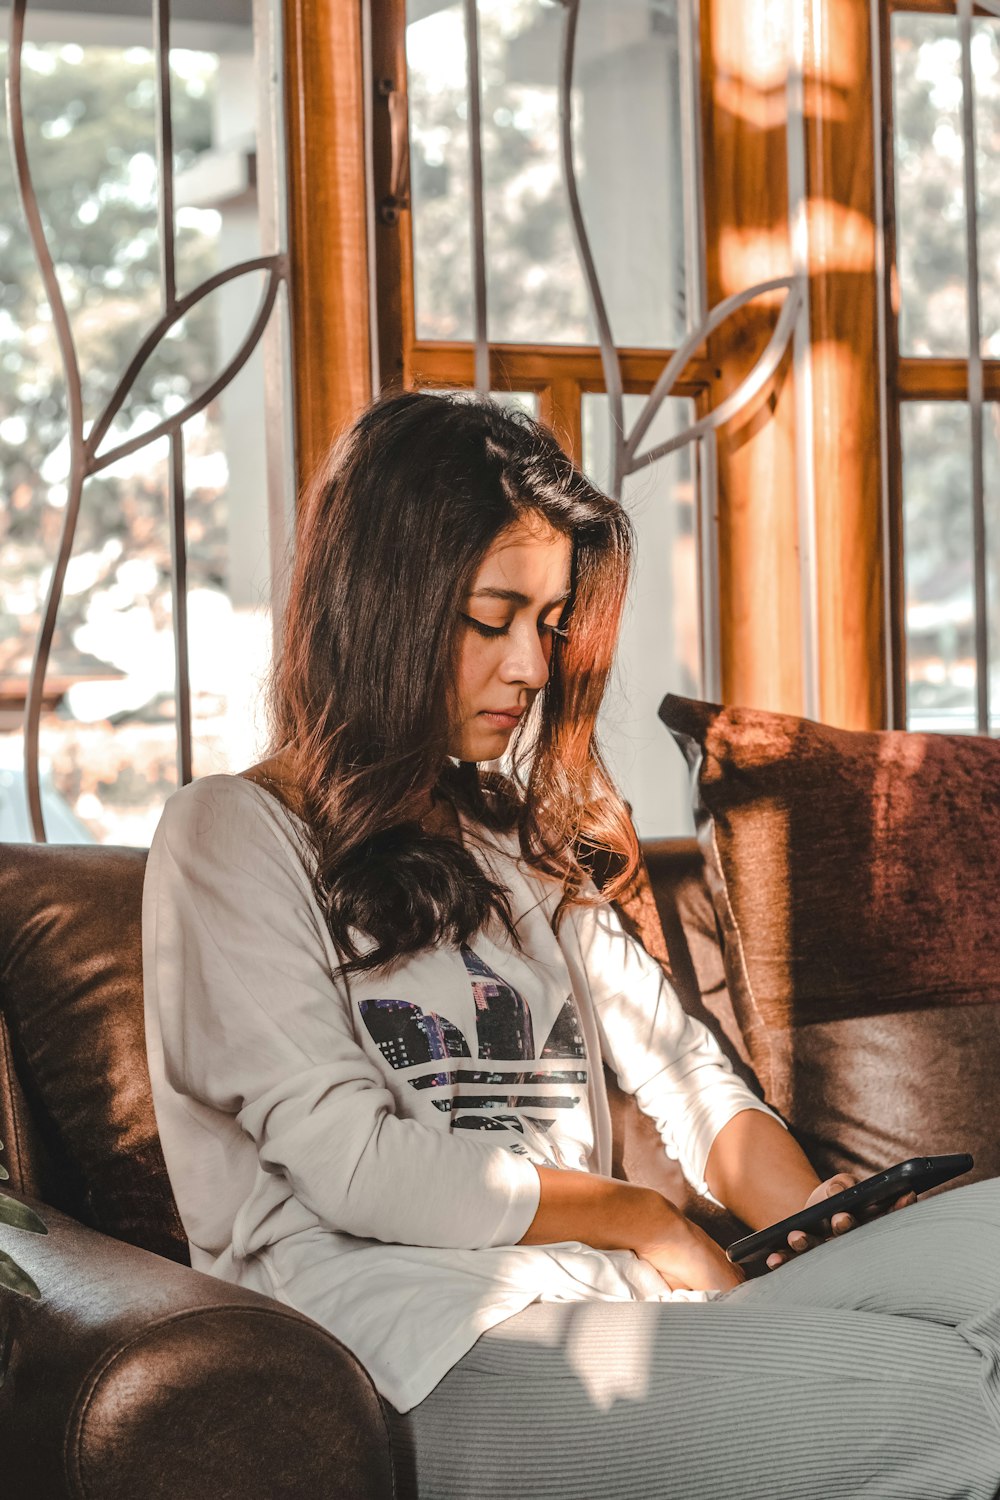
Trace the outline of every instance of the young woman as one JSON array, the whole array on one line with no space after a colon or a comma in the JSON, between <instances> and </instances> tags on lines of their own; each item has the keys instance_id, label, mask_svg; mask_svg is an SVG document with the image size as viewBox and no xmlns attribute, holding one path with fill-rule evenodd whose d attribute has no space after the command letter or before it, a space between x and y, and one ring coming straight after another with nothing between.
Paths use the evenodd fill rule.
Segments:
<instances>
[{"instance_id":1,"label":"young woman","mask_svg":"<svg viewBox=\"0 0 1000 1500\"><path fill-rule=\"evenodd\" d=\"M839 1215L825 1244L795 1238L765 1276L747 1282L717 1245L657 1192L612 1179L605 1061L654 1122L690 1182L757 1229L849 1183L847 1176L821 1183L780 1119L741 1083L708 1030L684 1013L660 967L624 930L610 902L637 868L637 836L599 751L594 725L614 656L634 545L627 513L586 481L539 425L488 401L404 393L371 406L337 448L305 501L271 702L274 755L241 775L204 776L169 799L149 851L143 909L147 1044L160 1137L195 1268L256 1288L308 1313L357 1353L383 1394L401 1494L452 1500L676 1497L681 1500L994 1497L1000 1487L1000 1179L971 1184L859 1225ZM618 873L600 894L578 857L586 844L618 857Z\"/></svg>"}]
</instances>

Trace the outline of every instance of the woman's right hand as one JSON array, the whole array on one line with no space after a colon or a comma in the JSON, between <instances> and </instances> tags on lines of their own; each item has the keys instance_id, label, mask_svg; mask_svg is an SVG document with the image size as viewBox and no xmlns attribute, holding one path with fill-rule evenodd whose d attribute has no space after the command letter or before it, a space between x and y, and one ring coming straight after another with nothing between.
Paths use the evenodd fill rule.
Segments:
<instances>
[{"instance_id":1,"label":"woman's right hand","mask_svg":"<svg viewBox=\"0 0 1000 1500\"><path fill-rule=\"evenodd\" d=\"M635 1253L654 1266L670 1290L730 1290L746 1280L745 1274L739 1266L729 1261L724 1251L705 1231L677 1211L664 1219L662 1235L657 1235L649 1242L635 1248Z\"/></svg>"},{"instance_id":2,"label":"woman's right hand","mask_svg":"<svg viewBox=\"0 0 1000 1500\"><path fill-rule=\"evenodd\" d=\"M575 1240L598 1249L628 1249L651 1263L671 1290L729 1290L746 1280L743 1271L728 1260L723 1250L704 1231L687 1219L680 1209L656 1190L582 1171L535 1165L541 1187L536 1215L519 1243L540 1245Z\"/></svg>"}]
</instances>

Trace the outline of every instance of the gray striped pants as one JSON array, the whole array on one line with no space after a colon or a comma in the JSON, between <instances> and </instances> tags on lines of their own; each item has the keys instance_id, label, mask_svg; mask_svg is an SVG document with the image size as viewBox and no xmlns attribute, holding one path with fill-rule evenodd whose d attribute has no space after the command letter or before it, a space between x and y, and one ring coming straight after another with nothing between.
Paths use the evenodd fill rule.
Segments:
<instances>
[{"instance_id":1,"label":"gray striped pants","mask_svg":"<svg viewBox=\"0 0 1000 1500\"><path fill-rule=\"evenodd\" d=\"M422 1403L404 1415L388 1409L400 1500L637 1500L960 1500L994 1500L1000 1493L1000 1177L945 1191L858 1227L710 1303L536 1303L485 1333Z\"/></svg>"}]
</instances>

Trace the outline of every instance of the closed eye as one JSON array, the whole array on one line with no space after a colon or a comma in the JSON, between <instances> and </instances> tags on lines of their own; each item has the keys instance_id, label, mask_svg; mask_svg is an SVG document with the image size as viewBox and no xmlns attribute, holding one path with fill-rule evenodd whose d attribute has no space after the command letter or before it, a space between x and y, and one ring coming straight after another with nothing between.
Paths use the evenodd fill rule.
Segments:
<instances>
[{"instance_id":1,"label":"closed eye","mask_svg":"<svg viewBox=\"0 0 1000 1500\"><path fill-rule=\"evenodd\" d=\"M499 627L491 627L469 616L463 614L462 618L478 633L485 638L496 638L504 635L509 631L509 626ZM568 631L557 626L546 625L541 628L553 636L568 638Z\"/></svg>"}]
</instances>

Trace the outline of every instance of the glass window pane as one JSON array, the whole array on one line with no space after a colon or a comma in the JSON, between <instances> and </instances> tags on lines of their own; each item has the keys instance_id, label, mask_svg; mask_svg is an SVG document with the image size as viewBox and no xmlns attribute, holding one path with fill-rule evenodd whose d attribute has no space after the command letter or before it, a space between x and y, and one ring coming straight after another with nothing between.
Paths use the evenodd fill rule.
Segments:
<instances>
[{"instance_id":1,"label":"glass window pane","mask_svg":"<svg viewBox=\"0 0 1000 1500\"><path fill-rule=\"evenodd\" d=\"M973 25L973 61L975 85L977 192L979 223L979 251L981 298L981 330L984 354L995 358L1000 357L1000 20L990 18L975 21Z\"/></svg>"},{"instance_id":2,"label":"glass window pane","mask_svg":"<svg viewBox=\"0 0 1000 1500\"><path fill-rule=\"evenodd\" d=\"M895 12L892 21L896 179L897 249L900 290L900 348L909 355L954 355L968 352L968 324L964 165L964 129L959 30L956 16ZM973 23L972 53L976 147L978 234L982 335L986 354L1000 353L1000 20L985 17Z\"/></svg>"},{"instance_id":3,"label":"glass window pane","mask_svg":"<svg viewBox=\"0 0 1000 1500\"><path fill-rule=\"evenodd\" d=\"M590 0L581 7L576 52L574 116L576 158L582 207L614 338L622 346L676 347L688 329L685 282L681 67L687 65L680 55L678 0L642 0L624 7L619 0Z\"/></svg>"},{"instance_id":4,"label":"glass window pane","mask_svg":"<svg viewBox=\"0 0 1000 1500\"><path fill-rule=\"evenodd\" d=\"M687 446L628 478L622 497L633 521L638 539L632 582L617 654L597 729L618 785L633 807L633 821L642 838L694 833L687 768L656 712L667 691L697 697L701 695L697 472L692 446ZM607 485L611 466L607 398L602 395L583 396L584 467L598 485ZM642 447L649 449L687 427L694 419L693 402L673 397L663 404ZM625 423L631 428L643 407L644 396L625 396Z\"/></svg>"},{"instance_id":5,"label":"glass window pane","mask_svg":"<svg viewBox=\"0 0 1000 1500\"><path fill-rule=\"evenodd\" d=\"M967 275L960 50L956 16L897 12L892 16L892 52L894 91L896 230L900 304L899 339L902 352L909 355L961 355L968 347Z\"/></svg>"},{"instance_id":6,"label":"glass window pane","mask_svg":"<svg viewBox=\"0 0 1000 1500\"><path fill-rule=\"evenodd\" d=\"M176 787L177 716L167 490L168 443L164 438L120 458L86 480L56 632L39 734L48 839L148 845L164 800ZM30 5L24 88L31 164L77 343L87 423L96 419L136 351L160 317L161 295L155 150L155 75L151 15L119 17L81 8L53 13ZM183 429L194 776L241 769L261 756L265 731L258 690L270 660L271 630L263 346L259 345L241 371ZM0 488L14 498L0 537L0 568L8 582L0 615L0 839L31 839L23 786L22 709L31 659L67 507L69 464L66 391L47 306L15 197L6 139L0 151L0 205L6 285L0 327ZM256 184L258 79L265 64L255 55L251 0L231 0L225 21L175 19L170 57L176 174L177 289L182 296L215 272L261 253L264 182ZM221 286L168 330L137 377L100 451L177 413L223 370L249 330L263 290L263 276L258 272ZM288 418L271 408L272 433ZM271 316L285 326L283 296Z\"/></svg>"},{"instance_id":7,"label":"glass window pane","mask_svg":"<svg viewBox=\"0 0 1000 1500\"><path fill-rule=\"evenodd\" d=\"M907 403L902 408L904 515L904 568L906 592L907 728L977 733L971 417L967 403ZM985 403L983 441L990 725L993 733L1000 729L1000 404Z\"/></svg>"},{"instance_id":8,"label":"glass window pane","mask_svg":"<svg viewBox=\"0 0 1000 1500\"><path fill-rule=\"evenodd\" d=\"M617 0L591 0L579 13L573 102L574 152L584 216L615 339L618 344L673 348L686 328L678 29L676 0L645 0L623 9ZM497 342L596 343L596 332L577 259L560 161L558 99L563 9L533 0L479 0L484 196L489 338ZM418 338L473 338L473 323L469 148L462 7L408 0L407 27L416 327Z\"/></svg>"},{"instance_id":9,"label":"glass window pane","mask_svg":"<svg viewBox=\"0 0 1000 1500\"><path fill-rule=\"evenodd\" d=\"M28 5L22 66L22 90L26 143L39 207L56 264L73 336L79 348L84 415L91 421L104 405L141 336L149 308L159 312L160 251L157 228L156 91L154 57L149 47L78 46L68 37L53 41L50 17ZM22 223L17 201L7 203L1 221ZM52 315L38 283L37 311L48 322ZM23 243L31 268L35 264L25 235Z\"/></svg>"},{"instance_id":10,"label":"glass window pane","mask_svg":"<svg viewBox=\"0 0 1000 1500\"><path fill-rule=\"evenodd\" d=\"M966 403L906 403L901 408L907 697L907 728L976 732L976 686L970 410Z\"/></svg>"},{"instance_id":11,"label":"glass window pane","mask_svg":"<svg viewBox=\"0 0 1000 1500\"><path fill-rule=\"evenodd\" d=\"M106 473L86 481L51 654L40 732L41 782L50 789L45 808L50 841L144 844L152 834L163 800L176 788L173 654L170 634L169 543L166 521L167 445L164 439L143 451L141 466ZM2 676L6 679L9 709L0 740L0 758L7 786L0 807L0 840L32 840L23 787L22 704L57 545L62 512L44 499L41 506L27 504L4 540L4 574L12 583L5 599Z\"/></svg>"},{"instance_id":12,"label":"glass window pane","mask_svg":"<svg viewBox=\"0 0 1000 1500\"><path fill-rule=\"evenodd\" d=\"M470 211L470 177L465 37L462 0L440 5L421 0L407 0L406 44L409 110L409 135L416 332L419 339L471 339L473 330L472 253Z\"/></svg>"},{"instance_id":13,"label":"glass window pane","mask_svg":"<svg viewBox=\"0 0 1000 1500\"><path fill-rule=\"evenodd\" d=\"M984 407L983 459L984 463L984 501L986 540L988 639L990 670L989 717L991 733L996 733L1000 727L1000 403L987 403Z\"/></svg>"},{"instance_id":14,"label":"glass window pane","mask_svg":"<svg viewBox=\"0 0 1000 1500\"><path fill-rule=\"evenodd\" d=\"M171 47L170 60L175 169L175 196L177 284L181 296L221 268L262 254L256 186L258 125L256 114L258 91L251 24L252 0L243 0L232 8L243 13L243 26L235 29L225 51L215 52L187 47Z\"/></svg>"},{"instance_id":15,"label":"glass window pane","mask_svg":"<svg viewBox=\"0 0 1000 1500\"><path fill-rule=\"evenodd\" d=\"M527 0L479 0L482 92L483 154L488 333L497 342L590 342L596 339L572 236L559 154L557 79L563 11Z\"/></svg>"},{"instance_id":16,"label":"glass window pane","mask_svg":"<svg viewBox=\"0 0 1000 1500\"><path fill-rule=\"evenodd\" d=\"M502 404L521 409L537 419L538 415L539 403L538 393L531 391L506 391L502 392L492 392L493 398Z\"/></svg>"},{"instance_id":17,"label":"glass window pane","mask_svg":"<svg viewBox=\"0 0 1000 1500\"><path fill-rule=\"evenodd\" d=\"M261 758L263 751L263 677L270 663L272 642L270 558L266 486L260 465L265 461L261 442L248 439L265 412L264 351L259 344L247 364L206 411L185 424L186 543L188 558L188 621L192 711L193 767L195 776L243 769Z\"/></svg>"}]
</instances>

